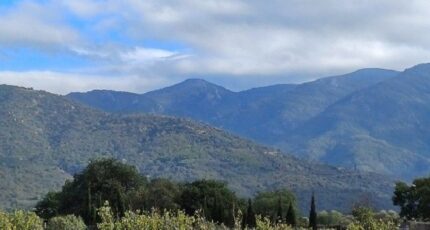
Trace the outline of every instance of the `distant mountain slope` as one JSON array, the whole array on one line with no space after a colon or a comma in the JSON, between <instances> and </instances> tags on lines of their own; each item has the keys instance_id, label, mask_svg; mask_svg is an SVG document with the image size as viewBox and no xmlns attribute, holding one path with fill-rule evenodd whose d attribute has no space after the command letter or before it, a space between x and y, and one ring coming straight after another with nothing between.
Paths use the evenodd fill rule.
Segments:
<instances>
[{"instance_id":1,"label":"distant mountain slope","mask_svg":"<svg viewBox=\"0 0 430 230\"><path fill-rule=\"evenodd\" d=\"M352 73L340 76L325 78L311 82L298 85L279 85L252 89L236 93L203 80L191 79L170 87L140 95L136 94L126 94L121 92L107 91L93 91L86 93L70 93L68 97L91 106L110 112L144 112L192 118L196 120L203 121L266 144L274 144L286 138L294 128L321 112L328 106L345 96L355 91L369 86L394 76L398 72L389 70L377 69L364 69Z\"/></svg>"},{"instance_id":2,"label":"distant mountain slope","mask_svg":"<svg viewBox=\"0 0 430 230\"><path fill-rule=\"evenodd\" d=\"M318 194L319 208L324 209L333 209L348 210L353 202L363 195L372 197L376 205L381 208L391 208L390 198L393 184L390 179L379 175L339 169L323 165L310 163L281 153L271 148L261 146L227 133L219 129L185 119L148 115L124 115L104 113L76 103L62 97L40 91L2 85L0 89L0 147L0 208L29 207L42 195L48 191L56 189L72 174L83 168L91 158L99 156L111 156L137 166L140 172L150 177L166 177L178 180L192 180L201 178L226 180L232 188L241 195L251 195L257 191L283 187L289 188L295 191L299 198L302 209L306 210L311 190Z\"/></svg>"},{"instance_id":3,"label":"distant mountain slope","mask_svg":"<svg viewBox=\"0 0 430 230\"><path fill-rule=\"evenodd\" d=\"M299 155L304 154L311 158L338 165L349 166L353 165L358 168L388 173L403 177L411 178L419 175L423 176L430 174L430 64L422 64L406 70L396 77L356 92L330 106L322 113L310 120L304 125L295 131L293 136L285 142L291 146L290 150L295 150Z\"/></svg>"},{"instance_id":4,"label":"distant mountain slope","mask_svg":"<svg viewBox=\"0 0 430 230\"><path fill-rule=\"evenodd\" d=\"M111 91L93 91L86 93L73 93L67 96L72 99L106 111L119 112L143 112L187 117L206 122L240 135L293 153L300 157L308 157L313 160L317 160L349 168L386 173L404 179L425 174L429 164L427 159L421 157L408 148L395 145L363 133L355 135L344 135L343 130L329 127L322 136L314 136L315 132L322 127L327 127L331 123L336 122L337 116L318 119L320 115L325 113L336 104L344 100L354 93L393 79L399 72L380 69L363 69L348 74L320 79L315 81L296 85L277 85L252 89L236 93L227 90L221 87L202 80L192 79L167 88L143 94L127 94ZM368 114L364 116L357 110L348 114L352 120L361 115L360 119L372 119L372 115ZM394 152L395 156L384 160L386 152ZM373 94L364 93L363 97L367 98L372 101ZM377 121L372 126L378 127ZM117 106L118 101L123 107ZM336 111L332 113L344 114Z\"/></svg>"}]
</instances>

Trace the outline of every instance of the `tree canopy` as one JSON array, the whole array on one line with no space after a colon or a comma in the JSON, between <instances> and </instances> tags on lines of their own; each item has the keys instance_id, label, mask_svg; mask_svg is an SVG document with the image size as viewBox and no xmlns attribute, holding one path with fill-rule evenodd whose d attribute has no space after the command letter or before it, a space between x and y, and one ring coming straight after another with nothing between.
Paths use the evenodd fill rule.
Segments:
<instances>
[{"instance_id":1,"label":"tree canopy","mask_svg":"<svg viewBox=\"0 0 430 230\"><path fill-rule=\"evenodd\" d=\"M405 218L410 219L430 220L430 177L428 178L423 178L415 179L410 186L403 182L397 182L395 188L394 195L392 199L394 205L400 206L401 210L400 212L400 216Z\"/></svg>"},{"instance_id":2,"label":"tree canopy","mask_svg":"<svg viewBox=\"0 0 430 230\"><path fill-rule=\"evenodd\" d=\"M226 184L222 182L211 180L202 180L184 184L184 189L180 198L180 204L187 214L192 215L198 210L202 210L205 217L210 220L228 225L232 224L233 208L238 202L236 195L228 189Z\"/></svg>"},{"instance_id":3,"label":"tree canopy","mask_svg":"<svg viewBox=\"0 0 430 230\"><path fill-rule=\"evenodd\" d=\"M272 219L272 221L277 221L279 213L283 210L287 211L291 203L296 210L296 201L293 193L285 189L275 191L267 192L262 192L258 193L254 199L255 213L264 216L268 217Z\"/></svg>"},{"instance_id":4,"label":"tree canopy","mask_svg":"<svg viewBox=\"0 0 430 230\"><path fill-rule=\"evenodd\" d=\"M45 218L49 218L57 214L74 214L83 218L86 223L95 223L97 215L96 210L103 205L104 201L109 201L115 214L120 215L127 209L126 196L132 191L136 190L141 186L143 186L146 182L145 178L141 176L134 167L113 159L99 159L91 162L82 172L75 175L72 181L67 181L60 192L54 193L48 193L42 201L37 204L36 211L39 215Z\"/></svg>"}]
</instances>

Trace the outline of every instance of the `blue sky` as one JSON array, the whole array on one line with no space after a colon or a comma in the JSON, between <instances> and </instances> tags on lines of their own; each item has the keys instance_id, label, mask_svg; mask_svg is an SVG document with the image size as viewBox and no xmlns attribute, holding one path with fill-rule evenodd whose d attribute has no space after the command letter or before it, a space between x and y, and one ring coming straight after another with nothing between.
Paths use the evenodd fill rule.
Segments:
<instances>
[{"instance_id":1,"label":"blue sky","mask_svg":"<svg viewBox=\"0 0 430 230\"><path fill-rule=\"evenodd\" d=\"M430 60L430 19L430 2L424 0L398 1L383 0L379 1L339 0L316 1L304 0L267 1L197 0L122 0L0 0L0 84L20 85L62 94L74 91L85 91L93 89L108 89L138 92L144 92L173 84L188 78L203 78L234 90L279 83L303 82L326 76L350 72L360 68L376 67L400 70Z\"/></svg>"}]
</instances>

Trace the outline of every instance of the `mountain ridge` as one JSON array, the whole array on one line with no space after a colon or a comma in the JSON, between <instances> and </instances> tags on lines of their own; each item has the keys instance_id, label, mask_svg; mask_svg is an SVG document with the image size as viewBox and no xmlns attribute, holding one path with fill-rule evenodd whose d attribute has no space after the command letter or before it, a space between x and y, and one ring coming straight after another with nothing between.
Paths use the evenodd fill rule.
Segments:
<instances>
[{"instance_id":1,"label":"mountain ridge","mask_svg":"<svg viewBox=\"0 0 430 230\"><path fill-rule=\"evenodd\" d=\"M427 95L430 90L430 64L426 63L414 66L401 72L375 68L362 69L348 74L318 79L314 81L300 84L267 86L233 93L223 98L216 104L205 103L204 97L199 97L200 102L193 106L185 104L172 104L173 109L165 108L161 110L147 108L136 108L135 112L139 112L187 117L208 123L253 140L294 154L299 157L343 167L386 174L408 181L415 177L428 175L430 166L430 157L425 153L430 152L430 136L426 130L430 130L430 109L426 105L430 99ZM93 105L83 98L80 102L109 111L109 105L106 107ZM190 105L193 98L181 98L178 93L174 100L187 100ZM155 95L151 100L152 105L158 105ZM144 94L136 100L146 101ZM115 112L127 112L122 109ZM73 95L68 96L73 99Z\"/></svg>"},{"instance_id":2,"label":"mountain ridge","mask_svg":"<svg viewBox=\"0 0 430 230\"><path fill-rule=\"evenodd\" d=\"M63 97L41 91L2 85L0 89L0 137L2 141L0 145L0 187L3 191L0 195L1 208L31 207L46 192L57 189L74 173L79 172L93 157L112 157L134 164L141 173L151 178L164 177L184 181L199 179L224 179L234 191L243 196L249 196L259 191L285 187L293 190L301 201L301 209L306 210L311 191L318 191L320 208L348 210L357 197L367 193L379 208L391 208L390 200L393 184L392 180L382 175L346 170L320 164L310 163L282 153L278 150L256 144L200 122L194 122L189 119L164 116L132 114L128 115L107 113L85 106ZM339 197L333 197L332 193L341 193Z\"/></svg>"}]
</instances>

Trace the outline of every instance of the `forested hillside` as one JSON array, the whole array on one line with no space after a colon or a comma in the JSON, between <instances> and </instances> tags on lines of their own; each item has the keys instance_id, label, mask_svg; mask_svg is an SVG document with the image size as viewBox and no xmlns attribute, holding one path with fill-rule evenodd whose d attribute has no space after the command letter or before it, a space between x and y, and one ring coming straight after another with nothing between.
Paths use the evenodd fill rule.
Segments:
<instances>
[{"instance_id":1,"label":"forested hillside","mask_svg":"<svg viewBox=\"0 0 430 230\"><path fill-rule=\"evenodd\" d=\"M304 211L308 204L310 195L313 190L318 196L318 206L325 209L349 210L352 203L363 197L370 197L378 208L391 208L390 196L393 185L390 179L376 174L362 173L303 161L270 148L261 146L201 123L197 123L186 119L149 115L128 115L110 114L86 107L60 96L40 91L4 85L0 88L0 157L0 189L0 203L2 208L31 207L45 192L58 189L70 175L79 171L93 158L103 156L113 157L136 166L140 172L150 178L164 177L176 180L215 179L225 180L236 193L242 196L249 196L258 191L274 188L288 188L295 192Z\"/></svg>"},{"instance_id":2,"label":"forested hillside","mask_svg":"<svg viewBox=\"0 0 430 230\"><path fill-rule=\"evenodd\" d=\"M105 91L94 91L82 94L74 93L67 96L78 101L104 110L124 113L139 112L173 115L201 120L234 133L283 150L299 157L350 169L382 173L401 179L409 180L415 177L424 176L430 174L430 147L429 142L430 118L430 64L421 64L401 72L378 69L365 69L340 76L324 78L311 82L295 85L278 85L253 89L236 93L201 80L189 80L174 86L140 95Z\"/></svg>"}]
</instances>

